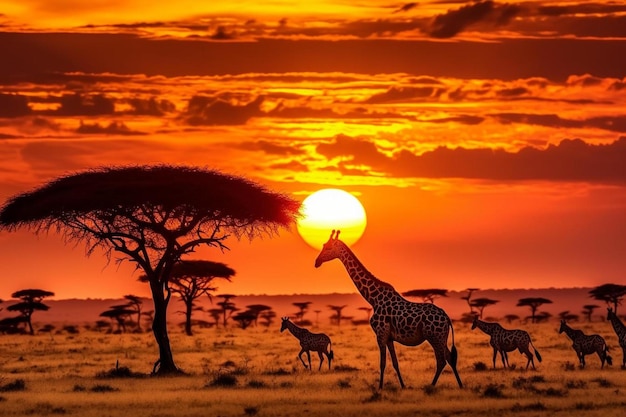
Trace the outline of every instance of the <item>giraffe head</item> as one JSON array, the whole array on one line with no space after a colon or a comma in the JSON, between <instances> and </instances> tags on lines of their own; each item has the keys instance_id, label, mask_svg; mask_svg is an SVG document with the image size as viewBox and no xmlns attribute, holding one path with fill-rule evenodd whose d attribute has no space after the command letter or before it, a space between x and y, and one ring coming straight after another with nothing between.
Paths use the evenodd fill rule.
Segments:
<instances>
[{"instance_id":1,"label":"giraffe head","mask_svg":"<svg viewBox=\"0 0 626 417\"><path fill-rule=\"evenodd\" d=\"M561 322L559 330L559 334L564 332L566 328L567 325L566 324L565 320L561 320Z\"/></svg>"},{"instance_id":2,"label":"giraffe head","mask_svg":"<svg viewBox=\"0 0 626 417\"><path fill-rule=\"evenodd\" d=\"M315 261L315 267L317 268L325 262L338 258L340 255L340 248L342 243L339 239L340 230L332 230L329 240L324 244L322 249Z\"/></svg>"},{"instance_id":3,"label":"giraffe head","mask_svg":"<svg viewBox=\"0 0 626 417\"><path fill-rule=\"evenodd\" d=\"M282 322L280 331L282 332L287 329L287 324L289 321L289 317L282 317Z\"/></svg>"}]
</instances>

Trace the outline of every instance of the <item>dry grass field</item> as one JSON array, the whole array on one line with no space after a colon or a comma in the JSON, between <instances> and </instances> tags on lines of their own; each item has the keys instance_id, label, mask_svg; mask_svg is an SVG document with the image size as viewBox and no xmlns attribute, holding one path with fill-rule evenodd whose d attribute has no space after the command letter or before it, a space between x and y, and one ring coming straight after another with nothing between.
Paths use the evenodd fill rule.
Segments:
<instances>
[{"instance_id":1,"label":"dry grass field","mask_svg":"<svg viewBox=\"0 0 626 417\"><path fill-rule=\"evenodd\" d=\"M407 389L401 390L389 362L384 390L378 393L378 351L371 330L367 326L323 327L312 331L323 331L331 337L336 359L331 370L324 366L319 373L317 354L312 357L314 371L305 370L297 359L298 342L291 334L279 332L279 322L270 328L234 329L202 329L193 338L172 330L171 342L177 364L187 373L182 376L159 378L149 376L157 350L151 334L102 334L86 331L73 335L0 336L0 413L3 417L14 416L66 415L71 416L306 416L493 416L624 416L626 412L626 370L621 370L622 355L610 323L575 324L587 332L597 332L605 337L612 349L614 365L601 370L599 358L588 356L586 369L580 369L568 338L557 332L558 322L504 326L528 330L543 359L536 371L524 370L526 359L516 351L509 355L513 370L491 369L491 352L487 336L478 330L471 331L469 325L456 322L456 344L459 351L459 371L466 388L459 390L448 367L435 388L430 386L435 363L430 346L396 347ZM129 369L133 375L112 377L106 373L113 369L118 360L120 372Z\"/></svg>"}]
</instances>

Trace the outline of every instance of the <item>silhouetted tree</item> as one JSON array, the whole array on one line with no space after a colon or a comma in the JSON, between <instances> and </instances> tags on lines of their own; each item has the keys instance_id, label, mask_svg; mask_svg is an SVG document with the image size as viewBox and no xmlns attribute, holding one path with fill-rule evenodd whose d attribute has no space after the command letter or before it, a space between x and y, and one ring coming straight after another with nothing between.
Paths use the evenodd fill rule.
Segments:
<instances>
[{"instance_id":1,"label":"silhouetted tree","mask_svg":"<svg viewBox=\"0 0 626 417\"><path fill-rule=\"evenodd\" d=\"M336 321L337 326L341 326L340 325L342 318L342 313L343 309L348 305L336 306L332 305L328 305L329 308L335 312L335 314L334 318Z\"/></svg>"},{"instance_id":2,"label":"silhouetted tree","mask_svg":"<svg viewBox=\"0 0 626 417\"><path fill-rule=\"evenodd\" d=\"M314 310L314 311L316 315L316 320L315 325L318 326L319 326L319 315L321 312L321 310Z\"/></svg>"},{"instance_id":3,"label":"silhouetted tree","mask_svg":"<svg viewBox=\"0 0 626 417\"><path fill-rule=\"evenodd\" d=\"M43 299L50 296L54 296L53 292L37 289L26 289L15 292L11 295L12 297L20 300L20 301L7 307L7 311L18 312L25 318L30 334L33 335L34 331L32 324L32 314L36 311L47 311L50 307L42 303Z\"/></svg>"},{"instance_id":4,"label":"silhouetted tree","mask_svg":"<svg viewBox=\"0 0 626 417\"><path fill-rule=\"evenodd\" d=\"M592 316L595 309L599 308L599 306L594 304L594 305L589 304L583 306L583 310L582 312L588 322L591 322L592 320Z\"/></svg>"},{"instance_id":5,"label":"silhouetted tree","mask_svg":"<svg viewBox=\"0 0 626 417\"><path fill-rule=\"evenodd\" d=\"M252 304L254 305L250 305L246 306L246 311L248 311L254 318L253 317L253 322L256 327L258 320L258 319L261 313L271 310L271 307L266 305L258 304Z\"/></svg>"},{"instance_id":6,"label":"silhouetted tree","mask_svg":"<svg viewBox=\"0 0 626 417\"><path fill-rule=\"evenodd\" d=\"M221 308L222 312L223 326L226 327L228 319L231 317L234 312L239 310L234 303L229 300L236 297L236 295L232 294L221 294L216 297L224 299L216 304Z\"/></svg>"},{"instance_id":7,"label":"silhouetted tree","mask_svg":"<svg viewBox=\"0 0 626 417\"><path fill-rule=\"evenodd\" d=\"M254 321L256 317L251 311L247 310L245 310L234 315L233 320L237 322L242 329L247 329Z\"/></svg>"},{"instance_id":8,"label":"silhouetted tree","mask_svg":"<svg viewBox=\"0 0 626 417\"><path fill-rule=\"evenodd\" d=\"M264 325L269 328L272 324L276 316L276 313L272 310L266 310L268 311L264 311L260 314L260 318L264 321Z\"/></svg>"},{"instance_id":9,"label":"silhouetted tree","mask_svg":"<svg viewBox=\"0 0 626 417\"><path fill-rule=\"evenodd\" d=\"M119 332L124 333L126 332L126 323L132 323L130 317L136 313L135 310L128 308L128 304L124 304L122 305L116 305L112 306L107 310L101 313L100 312L100 317L105 317L109 318L117 323L118 329Z\"/></svg>"},{"instance_id":10,"label":"silhouetted tree","mask_svg":"<svg viewBox=\"0 0 626 417\"><path fill-rule=\"evenodd\" d=\"M154 307L153 333L159 349L159 357L153 368L153 373L166 374L178 371L173 358L167 328L167 309L171 294L168 286L172 268L183 257L203 245L226 249L226 240L232 236L252 238L263 235L273 236L280 228L291 225L298 214L300 203L282 194L274 193L246 179L221 173L213 170L179 166L157 165L94 169L54 180L36 190L15 196L8 200L0 212L0 228L12 230L25 225L36 232L59 231L69 241L85 241L89 255L98 247L104 249L109 258L114 251L122 255L117 261L130 260L148 276Z\"/></svg>"},{"instance_id":11,"label":"silhouetted tree","mask_svg":"<svg viewBox=\"0 0 626 417\"><path fill-rule=\"evenodd\" d=\"M134 310L137 316L136 325L137 331L142 332L141 319L142 313L141 311L143 302L139 296L134 295L125 295L124 298L129 301L127 305L128 308Z\"/></svg>"},{"instance_id":12,"label":"silhouetted tree","mask_svg":"<svg viewBox=\"0 0 626 417\"><path fill-rule=\"evenodd\" d=\"M573 314L568 310L564 311L563 311L558 314L560 320L569 321L577 321L579 320L579 316L575 314Z\"/></svg>"},{"instance_id":13,"label":"silhouetted tree","mask_svg":"<svg viewBox=\"0 0 626 417\"><path fill-rule=\"evenodd\" d=\"M614 284L609 284L604 284L596 287L589 291L591 297L597 300L601 301L605 301L607 305L612 306L614 312L617 314L618 305L621 305L622 299L626 294L626 285Z\"/></svg>"},{"instance_id":14,"label":"silhouetted tree","mask_svg":"<svg viewBox=\"0 0 626 417\"><path fill-rule=\"evenodd\" d=\"M236 273L233 269L222 263L203 260L184 260L174 265L171 272L169 286L171 293L178 295L185 306L185 333L190 336L192 335L192 317L196 300L206 294L211 299L210 293L218 289L211 284L215 278L221 278L230 281L230 278ZM141 275L140 281L146 282L147 276Z\"/></svg>"},{"instance_id":15,"label":"silhouetted tree","mask_svg":"<svg viewBox=\"0 0 626 417\"><path fill-rule=\"evenodd\" d=\"M520 318L518 315L514 314L507 314L503 317L507 320L507 323L511 323L515 320L519 320Z\"/></svg>"},{"instance_id":16,"label":"silhouetted tree","mask_svg":"<svg viewBox=\"0 0 626 417\"><path fill-rule=\"evenodd\" d=\"M500 301L487 298L478 298L471 301L471 306L476 308L478 311L479 318L482 319L484 310L486 307L497 304Z\"/></svg>"},{"instance_id":17,"label":"silhouetted tree","mask_svg":"<svg viewBox=\"0 0 626 417\"><path fill-rule=\"evenodd\" d=\"M447 297L447 289L416 289L405 292L401 294L406 297L417 297L422 298L423 302L428 302L434 304L434 299L441 297Z\"/></svg>"},{"instance_id":18,"label":"silhouetted tree","mask_svg":"<svg viewBox=\"0 0 626 417\"><path fill-rule=\"evenodd\" d=\"M538 307L544 304L550 304L553 302L549 299L538 297L531 297L527 298L523 298L518 300L517 307L530 307L531 311L531 323L535 323L537 318L536 314Z\"/></svg>"},{"instance_id":19,"label":"silhouetted tree","mask_svg":"<svg viewBox=\"0 0 626 417\"><path fill-rule=\"evenodd\" d=\"M466 301L469 307L470 311L469 312L471 316L472 314L472 322L473 320L473 314L474 312L473 307L471 301L472 293L479 290L479 288L468 288L464 291L468 291L466 296L459 297L462 299Z\"/></svg>"},{"instance_id":20,"label":"silhouetted tree","mask_svg":"<svg viewBox=\"0 0 626 417\"><path fill-rule=\"evenodd\" d=\"M208 310L208 314L213 318L216 328L219 324L219 321L222 317L223 313L223 309L221 308L214 308Z\"/></svg>"},{"instance_id":21,"label":"silhouetted tree","mask_svg":"<svg viewBox=\"0 0 626 417\"><path fill-rule=\"evenodd\" d=\"M309 301L306 302L295 302L291 304L299 308L299 312L296 315L296 320L298 324L302 324L302 323L304 319L304 315L308 309L309 305L313 303Z\"/></svg>"},{"instance_id":22,"label":"silhouetted tree","mask_svg":"<svg viewBox=\"0 0 626 417\"><path fill-rule=\"evenodd\" d=\"M22 324L27 328L27 318L23 316L19 316L15 317L8 317L0 320L0 333L5 334L25 334L27 330L19 328Z\"/></svg>"},{"instance_id":23,"label":"silhouetted tree","mask_svg":"<svg viewBox=\"0 0 626 417\"><path fill-rule=\"evenodd\" d=\"M365 320L369 321L371 317L372 309L371 307L359 307L358 310L364 311L366 314L366 318Z\"/></svg>"}]
</instances>

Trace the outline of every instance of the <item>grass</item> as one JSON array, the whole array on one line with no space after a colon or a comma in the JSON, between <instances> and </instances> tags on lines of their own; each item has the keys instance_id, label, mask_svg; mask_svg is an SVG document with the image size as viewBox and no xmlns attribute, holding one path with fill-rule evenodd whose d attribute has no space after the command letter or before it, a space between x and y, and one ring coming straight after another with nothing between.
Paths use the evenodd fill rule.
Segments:
<instances>
[{"instance_id":1,"label":"grass","mask_svg":"<svg viewBox=\"0 0 626 417\"><path fill-rule=\"evenodd\" d=\"M460 324L455 325L455 339L459 353L458 368L466 388L459 390L449 367L442 374L436 387L430 385L435 369L435 360L428 344L410 348L396 345L400 367L407 389L401 389L390 361L386 365L384 390L378 391L379 363L378 350L371 330L364 326L354 328L325 326L319 329L331 336L336 356L331 371L325 365L321 371L305 369L297 358L299 347L294 339L280 333L277 328L227 329L199 329L192 338L173 331L170 337L175 359L185 374L174 378L149 377L157 350L151 333L107 335L86 331L70 335L0 336L0 400L3 417L28 415L105 416L127 416L130 409L136 415L173 416L265 416L272 417L296 415L316 416L339 415L350 417L383 416L449 416L474 417L497 414L501 417L518 416L622 417L626 402L626 371L614 365L601 370L597 357L588 356L586 368L567 367L577 359L567 339L556 332L557 323L518 326L529 331L544 358L535 371L525 369L526 358L515 351L508 355L515 370L492 369L492 351L486 336ZM611 346L618 346L612 330L606 323L596 323L593 330L603 335Z\"/></svg>"}]
</instances>

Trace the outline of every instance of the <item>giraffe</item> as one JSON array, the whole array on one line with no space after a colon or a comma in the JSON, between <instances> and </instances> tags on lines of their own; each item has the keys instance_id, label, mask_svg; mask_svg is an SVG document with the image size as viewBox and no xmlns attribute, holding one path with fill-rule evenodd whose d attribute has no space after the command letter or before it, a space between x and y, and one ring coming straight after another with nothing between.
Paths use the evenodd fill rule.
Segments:
<instances>
[{"instance_id":1,"label":"giraffe","mask_svg":"<svg viewBox=\"0 0 626 417\"><path fill-rule=\"evenodd\" d=\"M604 367L605 361L610 365L612 365L612 358L608 353L609 349L605 341L601 336L596 334L590 335L584 334L582 330L570 328L563 319L561 322L559 333L565 332L566 334L573 342L572 347L576 352L579 359L581 368L585 368L585 355L597 353L601 361L601 370Z\"/></svg>"},{"instance_id":2,"label":"giraffe","mask_svg":"<svg viewBox=\"0 0 626 417\"><path fill-rule=\"evenodd\" d=\"M346 244L339 239L340 230L333 230L328 241L324 245L315 262L315 268L319 267L324 263L337 258L341 261L356 287L365 300L373 307L373 313L370 319L370 324L375 334L380 353L380 367L379 390L383 388L384 371L386 366L386 355L388 350L401 387L406 388L400 372L394 344L396 342L408 346L417 346L428 340L434 351L437 365L432 385L435 385L447 362L451 366L459 386L463 387L456 368L457 352L454 342L454 330L450 319L444 310L430 303L414 303L405 299L388 283L381 281L368 271ZM450 329L452 329L452 350L448 350L447 341Z\"/></svg>"},{"instance_id":3,"label":"giraffe","mask_svg":"<svg viewBox=\"0 0 626 417\"><path fill-rule=\"evenodd\" d=\"M618 338L619 344L621 346L623 353L623 357L622 368L626 368L626 325L621 321L612 308L607 308L608 312L607 321L608 319L611 323Z\"/></svg>"},{"instance_id":4,"label":"giraffe","mask_svg":"<svg viewBox=\"0 0 626 417\"><path fill-rule=\"evenodd\" d=\"M287 329L300 341L301 349L298 356L305 368L307 368L307 366L302 357L302 354L306 352L308 358L308 369L311 370L311 358L310 351L316 351L320 357L320 362L318 370L321 370L322 364L324 360L323 355L327 355L329 370L331 367L331 362L334 357L334 353L332 349L332 343L330 339L326 334L320 333L313 333L306 329L298 326L291 322L287 316L282 318L281 332ZM330 344L330 350L326 349Z\"/></svg>"},{"instance_id":5,"label":"giraffe","mask_svg":"<svg viewBox=\"0 0 626 417\"><path fill-rule=\"evenodd\" d=\"M528 346L532 346L535 355L540 363L542 360L541 356L533 344L529 335L525 330L509 330L502 327L499 323L481 321L475 315L471 329L473 330L478 327L482 331L490 336L490 344L493 349L493 367L496 368L496 357L498 352L500 353L504 367L510 367L507 353L517 349L528 358L526 370L531 363L535 370L533 355Z\"/></svg>"}]
</instances>

